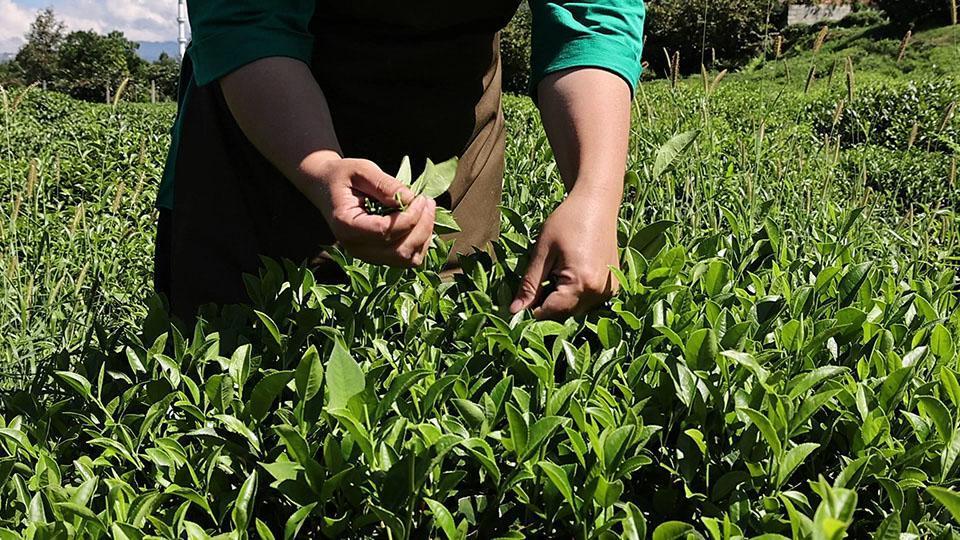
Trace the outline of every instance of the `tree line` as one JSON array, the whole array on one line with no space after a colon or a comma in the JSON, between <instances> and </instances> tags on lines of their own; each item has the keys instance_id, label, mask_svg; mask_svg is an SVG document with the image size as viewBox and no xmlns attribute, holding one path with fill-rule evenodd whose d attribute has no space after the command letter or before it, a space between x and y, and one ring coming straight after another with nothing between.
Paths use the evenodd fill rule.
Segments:
<instances>
[{"instance_id":1,"label":"tree line","mask_svg":"<svg viewBox=\"0 0 960 540\"><path fill-rule=\"evenodd\" d=\"M112 31L104 35L91 30L68 31L65 25L50 8L39 11L26 36L26 41L11 62L0 65L0 84L7 86L23 86L34 84L68 94L75 98L91 101L106 101L126 81L123 91L123 99L130 101L170 100L176 98L179 73L179 61L164 53L154 62L146 61L137 54L139 44L130 40L120 31Z\"/></svg>"}]
</instances>

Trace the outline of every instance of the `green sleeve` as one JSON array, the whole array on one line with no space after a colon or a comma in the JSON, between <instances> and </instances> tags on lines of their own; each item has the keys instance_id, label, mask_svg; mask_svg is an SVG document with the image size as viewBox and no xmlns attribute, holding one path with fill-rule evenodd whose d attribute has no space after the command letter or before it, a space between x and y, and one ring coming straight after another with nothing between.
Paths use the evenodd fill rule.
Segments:
<instances>
[{"instance_id":1,"label":"green sleeve","mask_svg":"<svg viewBox=\"0 0 960 540\"><path fill-rule=\"evenodd\" d=\"M635 92L641 73L641 55L643 44L643 28L645 9L643 0L530 0L533 20L532 51L532 84L534 90L542 78L554 72L576 67L594 67L608 70L622 77Z\"/></svg>"},{"instance_id":2,"label":"green sleeve","mask_svg":"<svg viewBox=\"0 0 960 540\"><path fill-rule=\"evenodd\" d=\"M309 24L315 10L316 0L194 0L187 3L192 33L192 40L189 51L194 67L194 76L198 87L210 83L249 63L262 58L274 56L292 57L308 63L312 60L313 38L309 32Z\"/></svg>"}]
</instances>

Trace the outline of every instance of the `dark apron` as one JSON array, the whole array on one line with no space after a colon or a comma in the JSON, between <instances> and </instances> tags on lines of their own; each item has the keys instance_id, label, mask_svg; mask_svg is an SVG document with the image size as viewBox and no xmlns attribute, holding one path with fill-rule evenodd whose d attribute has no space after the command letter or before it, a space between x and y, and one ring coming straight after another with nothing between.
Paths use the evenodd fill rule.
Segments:
<instances>
[{"instance_id":1,"label":"dark apron","mask_svg":"<svg viewBox=\"0 0 960 540\"><path fill-rule=\"evenodd\" d=\"M460 164L455 181L438 203L452 210L463 232L455 237L458 254L485 248L498 233L504 153L504 122L502 113L498 33L517 8L518 0L384 2L380 0L344 2L319 1L311 26L315 41L313 71L328 100L339 140L346 156L372 160L389 173L395 173L404 155L410 155L416 172L429 158L437 162L459 155ZM189 321L199 306L208 303L226 304L247 301L241 274L258 272L260 255L312 265L319 281L343 279L339 270L317 256L335 240L320 212L251 145L230 114L217 82L192 89L183 110L181 144L175 165L174 210L161 216L156 273L158 289L168 295L174 314Z\"/></svg>"}]
</instances>

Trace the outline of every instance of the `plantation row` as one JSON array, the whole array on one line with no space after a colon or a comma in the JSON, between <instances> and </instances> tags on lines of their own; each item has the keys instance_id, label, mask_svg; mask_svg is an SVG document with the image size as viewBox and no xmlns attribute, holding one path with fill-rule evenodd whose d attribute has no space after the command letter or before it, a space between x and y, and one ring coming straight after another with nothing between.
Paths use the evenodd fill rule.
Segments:
<instances>
[{"instance_id":1,"label":"plantation row","mask_svg":"<svg viewBox=\"0 0 960 540\"><path fill-rule=\"evenodd\" d=\"M949 113L959 82L947 77L905 79L857 71L852 89L842 76L808 85L776 64L742 76L646 85L638 96L628 185L621 215L621 292L608 306L579 321L539 322L507 311L540 223L564 194L532 103L519 97L505 100L509 137L501 238L492 257L477 253L451 282L438 275L448 247L438 242L421 271L374 268L338 254L351 283L325 286L291 262L275 262L246 284L254 303L211 312L197 328L171 328L161 302L149 296L154 200L172 107L82 105L50 93L4 94L0 203L0 365L7 375L0 416L0 538L107 537L583 538L790 537L954 537L960 515L960 310L958 189L949 181L960 138L960 123Z\"/></svg>"}]
</instances>

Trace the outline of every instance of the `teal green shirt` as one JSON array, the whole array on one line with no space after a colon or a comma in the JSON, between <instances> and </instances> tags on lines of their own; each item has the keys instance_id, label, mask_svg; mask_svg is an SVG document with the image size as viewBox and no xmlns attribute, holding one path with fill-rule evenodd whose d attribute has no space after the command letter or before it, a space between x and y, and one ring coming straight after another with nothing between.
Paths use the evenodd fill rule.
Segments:
<instances>
[{"instance_id":1,"label":"teal green shirt","mask_svg":"<svg viewBox=\"0 0 960 540\"><path fill-rule=\"evenodd\" d=\"M188 4L193 37L188 53L195 68L188 86L181 93L181 108L192 86L208 84L253 61L268 57L280 56L298 59L308 64L312 62L313 40L309 28L318 0L194 0ZM532 87L544 77L554 72L577 67L594 67L608 70L622 77L634 91L641 75L642 32L645 13L644 0L529 0L532 17ZM158 207L173 208L173 173L179 142L179 114L172 133L173 138L159 195Z\"/></svg>"}]
</instances>

